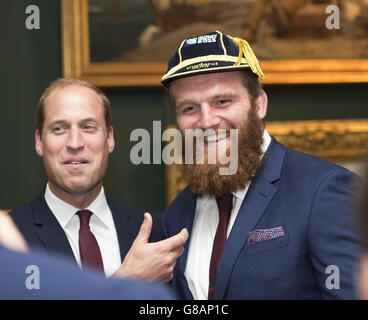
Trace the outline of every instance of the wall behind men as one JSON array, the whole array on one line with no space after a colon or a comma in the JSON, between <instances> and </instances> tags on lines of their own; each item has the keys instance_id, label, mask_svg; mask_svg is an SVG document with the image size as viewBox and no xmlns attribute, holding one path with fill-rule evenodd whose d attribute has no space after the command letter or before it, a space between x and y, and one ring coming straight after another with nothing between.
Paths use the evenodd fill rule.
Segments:
<instances>
[{"instance_id":1,"label":"wall behind men","mask_svg":"<svg viewBox=\"0 0 368 320\"><path fill-rule=\"evenodd\" d=\"M55 0L16 0L0 2L1 69L1 87L0 130L1 143L0 152L0 208L9 209L32 200L45 186L46 178L43 170L42 161L36 154L34 148L35 111L38 99L44 89L49 83L62 75L60 21L60 3ZM116 142L116 147L110 159L110 163L104 186L108 195L112 198L130 205L153 210L163 210L165 206L164 165L145 165L135 166L130 162L129 151L135 143L129 141L131 130L142 127L152 133L152 120L165 120L164 104L165 94L163 88L135 88L103 89L111 101L113 122ZM368 118L366 102L367 83L358 85L337 85L269 86L265 88L269 96L269 107L268 120L284 120L362 118ZM41 30L27 30L25 26L25 9L30 3L39 6L41 14Z\"/></svg>"}]
</instances>

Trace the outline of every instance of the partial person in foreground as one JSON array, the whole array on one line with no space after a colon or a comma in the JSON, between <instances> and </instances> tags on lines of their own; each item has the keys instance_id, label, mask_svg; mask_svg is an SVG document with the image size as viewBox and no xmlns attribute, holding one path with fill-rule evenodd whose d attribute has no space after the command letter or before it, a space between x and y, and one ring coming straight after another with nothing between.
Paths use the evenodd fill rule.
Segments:
<instances>
[{"instance_id":1,"label":"partial person in foreground","mask_svg":"<svg viewBox=\"0 0 368 320\"><path fill-rule=\"evenodd\" d=\"M183 247L188 235L185 229L173 237L163 240L161 213L146 213L142 210L116 202L106 196L103 186L103 179L107 171L109 154L113 152L115 143L110 111L110 104L105 94L98 88L87 82L74 79L57 79L45 90L40 98L37 109L37 127L35 133L35 150L42 159L48 180L45 187L35 200L19 207L9 213L30 247L49 253L60 254L84 268L93 268L102 272L107 276L130 276L147 280L167 282L171 280L173 268L177 258L183 251Z\"/></svg>"},{"instance_id":2,"label":"partial person in foreground","mask_svg":"<svg viewBox=\"0 0 368 320\"><path fill-rule=\"evenodd\" d=\"M194 163L183 163L183 176L189 184L164 212L164 236L169 237L186 228L190 234L190 240L185 245L183 254L176 263L172 284L184 299L356 299L355 285L355 274L359 251L358 239L353 229L351 187L357 175L337 165L314 156L286 148L266 131L265 122L268 104L268 98L260 83L264 75L257 59L248 43L242 39L229 36L218 31L183 40L168 62L168 68L162 80L176 109L177 125L183 136L192 130L201 130L205 164L196 163L195 156L201 150L187 145L197 146L191 141L183 140L184 160L186 155L192 153ZM237 169L233 174L221 174L221 169L235 161ZM215 163L209 161L209 154L216 154ZM233 146L237 151L236 156L231 158ZM232 139L231 134L235 129L237 140Z\"/></svg>"},{"instance_id":3,"label":"partial person in foreground","mask_svg":"<svg viewBox=\"0 0 368 320\"><path fill-rule=\"evenodd\" d=\"M359 272L359 276L357 279L357 286L360 299L368 300L368 157L365 162L365 165L362 177L363 179L359 185L358 192L356 200L356 217L355 221L358 232L361 239L362 247L362 253L360 261Z\"/></svg>"},{"instance_id":4,"label":"partial person in foreground","mask_svg":"<svg viewBox=\"0 0 368 320\"><path fill-rule=\"evenodd\" d=\"M15 225L12 220L4 210L0 210L0 245L4 246L11 250L25 252L29 249L26 242Z\"/></svg>"},{"instance_id":5,"label":"partial person in foreground","mask_svg":"<svg viewBox=\"0 0 368 320\"><path fill-rule=\"evenodd\" d=\"M10 217L0 213L0 299L4 300L25 299L100 299L158 300L164 300L173 299L174 295L166 288L162 285L156 284L149 284L133 280L107 279L99 273L88 271L82 271L75 265L57 256L49 255L45 255L39 252L25 252L27 248L25 241L15 226Z\"/></svg>"}]
</instances>

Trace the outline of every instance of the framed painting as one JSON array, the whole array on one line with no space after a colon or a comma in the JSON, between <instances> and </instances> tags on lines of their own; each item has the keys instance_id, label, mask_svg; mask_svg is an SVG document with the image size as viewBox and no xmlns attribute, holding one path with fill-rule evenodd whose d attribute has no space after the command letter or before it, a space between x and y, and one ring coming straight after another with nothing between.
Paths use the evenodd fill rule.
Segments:
<instances>
[{"instance_id":1,"label":"framed painting","mask_svg":"<svg viewBox=\"0 0 368 320\"><path fill-rule=\"evenodd\" d=\"M368 119L357 119L355 120L327 120L287 121L278 122L274 121L266 122L266 127L269 133L276 138L279 142L292 149L312 154L341 165L358 174L362 173L364 162L367 158L368 142ZM180 165L174 164L165 166L166 204L169 205L179 192L184 189L187 184L183 179L181 174Z\"/></svg>"},{"instance_id":2,"label":"framed painting","mask_svg":"<svg viewBox=\"0 0 368 320\"><path fill-rule=\"evenodd\" d=\"M362 0L133 0L61 0L62 16L63 69L64 77L74 77L87 80L99 86L159 86L161 77L166 69L166 63L169 57L183 39L215 30L247 39L250 43L259 59L266 76L264 84L340 83L368 82L368 0ZM332 5L335 11L327 11Z\"/></svg>"}]
</instances>

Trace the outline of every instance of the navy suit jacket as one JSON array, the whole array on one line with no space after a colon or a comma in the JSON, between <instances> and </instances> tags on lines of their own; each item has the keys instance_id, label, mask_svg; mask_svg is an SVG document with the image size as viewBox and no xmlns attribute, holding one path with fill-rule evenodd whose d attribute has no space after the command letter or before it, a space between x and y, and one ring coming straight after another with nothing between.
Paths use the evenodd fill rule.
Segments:
<instances>
[{"instance_id":1,"label":"navy suit jacket","mask_svg":"<svg viewBox=\"0 0 368 320\"><path fill-rule=\"evenodd\" d=\"M313 299L336 298L355 299L354 280L357 259L360 250L357 237L353 229L351 206L351 183L357 176L346 169L314 156L287 149L273 138L266 153L263 167L258 175L253 179L236 218L217 268L215 299ZM176 234L184 226L191 233L196 206L196 197L187 186L164 212L164 232L166 237ZM182 298L189 299L193 298L184 275L190 239L186 242L184 254L178 259L174 272L172 284ZM249 232L260 229L267 229L281 227L284 231L284 236L252 244L248 243ZM329 289L329 282L337 284L337 270L334 266L332 271L326 268L331 265L337 266L339 270L339 289Z\"/></svg>"},{"instance_id":2,"label":"navy suit jacket","mask_svg":"<svg viewBox=\"0 0 368 320\"><path fill-rule=\"evenodd\" d=\"M56 218L49 208L46 202L43 191L35 200L20 207L10 212L12 218L26 240L29 246L39 250L62 255L76 263L74 255L66 235ZM124 205L113 201L107 197L107 202L111 210L117 234L120 250L121 259L124 259L138 233L143 220L144 210ZM149 241L158 241L163 239L161 213L151 213L153 220L153 225L151 235Z\"/></svg>"},{"instance_id":3,"label":"navy suit jacket","mask_svg":"<svg viewBox=\"0 0 368 320\"><path fill-rule=\"evenodd\" d=\"M42 254L38 252L22 253L11 251L0 246L0 300L5 299L123 299L136 300L147 299L151 300L162 299L166 300L174 298L173 294L168 290L168 288L158 284L147 284L140 281L130 280L107 279L100 274L87 270L82 271L77 266L58 257ZM28 284L33 285L33 289L26 286L28 278ZM34 284L39 284L39 289L34 288ZM32 265L32 269L27 268Z\"/></svg>"}]
</instances>

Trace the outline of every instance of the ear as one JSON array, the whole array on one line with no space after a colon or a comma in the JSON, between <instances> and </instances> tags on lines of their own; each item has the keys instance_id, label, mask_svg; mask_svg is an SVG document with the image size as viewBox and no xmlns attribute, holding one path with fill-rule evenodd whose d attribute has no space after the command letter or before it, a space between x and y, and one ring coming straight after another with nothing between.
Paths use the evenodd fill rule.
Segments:
<instances>
[{"instance_id":1,"label":"ear","mask_svg":"<svg viewBox=\"0 0 368 320\"><path fill-rule=\"evenodd\" d=\"M268 99L266 92L263 90L261 90L259 95L256 100L256 113L260 120L264 119L267 113Z\"/></svg>"},{"instance_id":2,"label":"ear","mask_svg":"<svg viewBox=\"0 0 368 320\"><path fill-rule=\"evenodd\" d=\"M111 153L113 152L115 146L114 135L113 128L111 125L110 128L108 131L107 144L108 142L108 152Z\"/></svg>"},{"instance_id":3,"label":"ear","mask_svg":"<svg viewBox=\"0 0 368 320\"><path fill-rule=\"evenodd\" d=\"M38 130L36 130L35 133L35 148L37 153L41 158L43 155L43 142L42 142L40 134Z\"/></svg>"}]
</instances>

